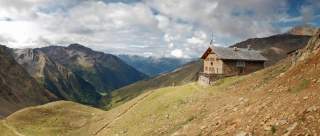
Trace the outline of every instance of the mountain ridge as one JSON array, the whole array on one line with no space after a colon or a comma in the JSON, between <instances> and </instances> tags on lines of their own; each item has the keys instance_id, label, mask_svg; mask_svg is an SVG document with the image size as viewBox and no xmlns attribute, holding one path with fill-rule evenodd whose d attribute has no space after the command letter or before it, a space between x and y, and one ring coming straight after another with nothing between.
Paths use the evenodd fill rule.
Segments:
<instances>
[{"instance_id":1,"label":"mountain ridge","mask_svg":"<svg viewBox=\"0 0 320 136\"><path fill-rule=\"evenodd\" d=\"M49 58L47 55L40 50L34 49L14 49L15 60L27 70L30 75L34 77L37 81L50 91L61 99L74 101L86 104L98 106L100 105L100 100L101 96L98 94L93 86L80 77L76 75L71 71L65 67Z\"/></svg>"},{"instance_id":2,"label":"mountain ridge","mask_svg":"<svg viewBox=\"0 0 320 136\"><path fill-rule=\"evenodd\" d=\"M110 54L106 54L102 52L98 52L79 44L72 44L68 47L54 46L45 47L37 49L42 51L55 61L70 69L72 71L77 75L81 77L91 84L96 88L98 92L103 93L107 93L115 89L134 82L142 79L147 78L147 76L125 63L121 60L115 56Z\"/></svg>"}]
</instances>

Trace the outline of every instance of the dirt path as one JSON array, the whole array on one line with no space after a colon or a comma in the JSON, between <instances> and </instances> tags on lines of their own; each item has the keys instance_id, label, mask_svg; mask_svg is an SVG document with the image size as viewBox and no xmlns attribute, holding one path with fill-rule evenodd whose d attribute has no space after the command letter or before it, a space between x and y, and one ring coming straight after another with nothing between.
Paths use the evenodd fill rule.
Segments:
<instances>
[{"instance_id":1,"label":"dirt path","mask_svg":"<svg viewBox=\"0 0 320 136\"><path fill-rule=\"evenodd\" d=\"M133 104L128 108L126 109L118 115L117 114L116 118L111 121L107 123L97 131L93 134L96 135L97 135L103 130L110 127L110 125L117 121L118 120L125 114L135 107L137 105L144 100L150 95L154 92L152 91L148 91L150 92L147 92L144 96L139 99Z\"/></svg>"},{"instance_id":2,"label":"dirt path","mask_svg":"<svg viewBox=\"0 0 320 136\"><path fill-rule=\"evenodd\" d=\"M4 119L3 124L5 127L6 127L16 135L19 136L26 136L20 133L13 127L7 124L7 123Z\"/></svg>"}]
</instances>

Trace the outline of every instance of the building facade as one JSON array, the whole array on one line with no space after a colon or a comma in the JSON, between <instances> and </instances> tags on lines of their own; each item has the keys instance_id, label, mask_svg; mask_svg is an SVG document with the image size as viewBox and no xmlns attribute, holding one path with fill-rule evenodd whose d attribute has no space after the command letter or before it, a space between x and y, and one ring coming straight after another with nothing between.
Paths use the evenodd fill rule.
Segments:
<instances>
[{"instance_id":1,"label":"building facade","mask_svg":"<svg viewBox=\"0 0 320 136\"><path fill-rule=\"evenodd\" d=\"M263 56L262 56L260 52L253 50L249 49L237 48L231 48L217 47L213 46L215 47L209 47L204 54L203 54L201 58L203 61L203 69L199 76L199 83L206 84L211 84L218 79L231 76L242 75L257 71L264 68L264 64L267 59Z\"/></svg>"}]
</instances>

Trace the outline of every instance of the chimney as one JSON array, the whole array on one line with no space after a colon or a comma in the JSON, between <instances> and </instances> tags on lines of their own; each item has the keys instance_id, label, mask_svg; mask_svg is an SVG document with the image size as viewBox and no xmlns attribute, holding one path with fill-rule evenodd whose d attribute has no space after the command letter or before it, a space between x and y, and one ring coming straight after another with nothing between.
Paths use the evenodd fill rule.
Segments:
<instances>
[{"instance_id":1,"label":"chimney","mask_svg":"<svg viewBox=\"0 0 320 136\"><path fill-rule=\"evenodd\" d=\"M233 47L234 52L235 51L239 51L238 47Z\"/></svg>"}]
</instances>

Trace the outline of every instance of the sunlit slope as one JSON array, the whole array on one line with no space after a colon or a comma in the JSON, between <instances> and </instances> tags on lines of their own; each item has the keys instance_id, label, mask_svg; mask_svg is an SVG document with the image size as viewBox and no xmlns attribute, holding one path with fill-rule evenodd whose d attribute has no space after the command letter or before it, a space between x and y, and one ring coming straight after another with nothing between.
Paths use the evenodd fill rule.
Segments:
<instances>
[{"instance_id":1,"label":"sunlit slope","mask_svg":"<svg viewBox=\"0 0 320 136\"><path fill-rule=\"evenodd\" d=\"M33 107L24 109L15 113L11 115L3 121L8 127L2 126L0 124L0 130L2 129L9 134L13 130L22 135L27 136L41 136L74 135L81 135L86 136L89 134L85 131L81 131L81 128L87 124L90 123L90 119L95 116L99 116L103 111L90 107L71 102L65 101L59 101L55 102L41 106Z\"/></svg>"}]
</instances>

